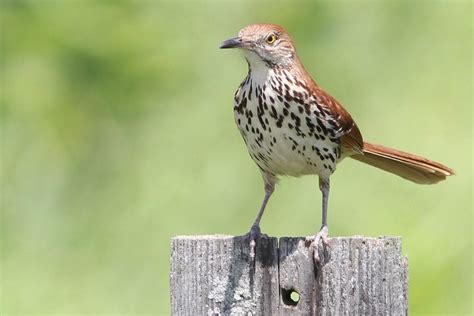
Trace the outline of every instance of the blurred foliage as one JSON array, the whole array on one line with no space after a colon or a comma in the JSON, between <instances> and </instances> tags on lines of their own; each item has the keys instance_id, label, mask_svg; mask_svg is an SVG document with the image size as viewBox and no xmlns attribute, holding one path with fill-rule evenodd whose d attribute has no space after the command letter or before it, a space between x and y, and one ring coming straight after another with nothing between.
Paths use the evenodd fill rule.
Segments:
<instances>
[{"instance_id":1,"label":"blurred foliage","mask_svg":"<svg viewBox=\"0 0 474 316\"><path fill-rule=\"evenodd\" d=\"M220 41L236 35L241 26L265 20L283 25L293 34L301 59L319 83L340 100L353 115L366 139L431 157L453 167L459 174L436 186L418 186L353 161L342 163L333 177L329 217L331 235L401 235L410 266L410 313L415 314L472 314L472 6L470 1L369 1L198 2L41 0L35 1L1 0L0 113L1 135L1 315L50 315L54 314L127 315L169 313L168 274L170 237L180 234L243 234L249 229L264 193L259 172L249 157L233 121L232 96L246 72L246 64L238 51L219 51ZM275 235L312 235L320 225L320 197L315 176L298 179L282 179L262 221L263 232Z\"/></svg>"}]
</instances>

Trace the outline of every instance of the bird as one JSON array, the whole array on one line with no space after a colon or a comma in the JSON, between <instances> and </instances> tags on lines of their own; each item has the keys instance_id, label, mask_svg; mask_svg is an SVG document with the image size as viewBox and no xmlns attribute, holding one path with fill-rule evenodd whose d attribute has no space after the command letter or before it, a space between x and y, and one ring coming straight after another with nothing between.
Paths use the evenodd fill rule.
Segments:
<instances>
[{"instance_id":1,"label":"bird","mask_svg":"<svg viewBox=\"0 0 474 316\"><path fill-rule=\"evenodd\" d=\"M380 145L365 142L357 125L346 109L333 97L319 86L304 67L297 54L293 40L287 31L278 24L251 24L240 30L237 37L226 40L220 45L221 50L235 48L242 51L248 65L248 73L235 92L233 109L235 121L251 157L258 167L263 179L265 194L256 218L249 232L250 242L250 257L254 260L257 241L261 234L260 222L268 202L281 176L299 177L306 175L317 175L319 179L319 188L322 194L322 221L320 229L313 237L308 239L314 248L313 258L316 264L323 264L329 260L327 256L328 242L328 204L330 185L330 177L334 172L338 163L348 157L399 176L412 182L420 184L434 184L454 174L453 170L442 164L423 157Z\"/></svg>"}]
</instances>

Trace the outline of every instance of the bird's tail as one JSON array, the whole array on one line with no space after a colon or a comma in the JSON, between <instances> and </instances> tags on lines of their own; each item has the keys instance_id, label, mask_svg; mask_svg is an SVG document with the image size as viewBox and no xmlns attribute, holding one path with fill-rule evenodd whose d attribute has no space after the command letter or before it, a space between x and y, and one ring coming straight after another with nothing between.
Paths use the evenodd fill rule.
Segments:
<instances>
[{"instance_id":1,"label":"bird's tail","mask_svg":"<svg viewBox=\"0 0 474 316\"><path fill-rule=\"evenodd\" d=\"M441 164L422 157L379 145L372 144L364 142L363 154L357 154L350 157L352 158L378 168L397 175L413 182L420 184L433 184L443 180L448 176L456 174L453 170Z\"/></svg>"}]
</instances>

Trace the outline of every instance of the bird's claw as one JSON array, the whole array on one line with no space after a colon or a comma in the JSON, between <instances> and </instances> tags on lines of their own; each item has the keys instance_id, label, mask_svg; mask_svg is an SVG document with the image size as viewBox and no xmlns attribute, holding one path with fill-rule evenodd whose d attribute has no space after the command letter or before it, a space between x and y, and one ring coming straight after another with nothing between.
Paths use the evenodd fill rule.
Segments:
<instances>
[{"instance_id":1,"label":"bird's claw","mask_svg":"<svg viewBox=\"0 0 474 316\"><path fill-rule=\"evenodd\" d=\"M329 247L328 230L327 226L323 226L318 233L314 236L306 237L306 242L310 243L313 247L313 256L314 262L317 266L321 266L329 262L330 258Z\"/></svg>"}]
</instances>

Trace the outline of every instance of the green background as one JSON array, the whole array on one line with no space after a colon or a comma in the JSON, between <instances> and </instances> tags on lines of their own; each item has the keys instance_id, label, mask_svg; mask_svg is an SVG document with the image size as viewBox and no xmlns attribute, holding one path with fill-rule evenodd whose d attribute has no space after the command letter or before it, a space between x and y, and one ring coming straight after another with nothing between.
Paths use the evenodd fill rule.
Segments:
<instances>
[{"instance_id":1,"label":"green background","mask_svg":"<svg viewBox=\"0 0 474 316\"><path fill-rule=\"evenodd\" d=\"M366 140L421 154L447 164L458 172L456 176L435 186L419 186L351 160L344 161L333 176L328 217L331 236L369 235L403 235L403 253L409 257L409 301L411 314L472 314L472 300L472 7L469 1L450 1L190 2L126 1L1 1L0 112L1 136L1 315L152 315L169 313L169 238L182 234L243 234L249 229L264 194L259 172L249 156L233 121L232 99L235 89L246 74L246 64L240 52L218 50L220 41L235 36L241 27L260 21L282 24L293 36L301 59L318 83L345 105L358 124ZM320 197L315 176L296 179L284 177L270 202L262 223L262 231L275 236L302 236L314 234L320 225Z\"/></svg>"}]
</instances>

